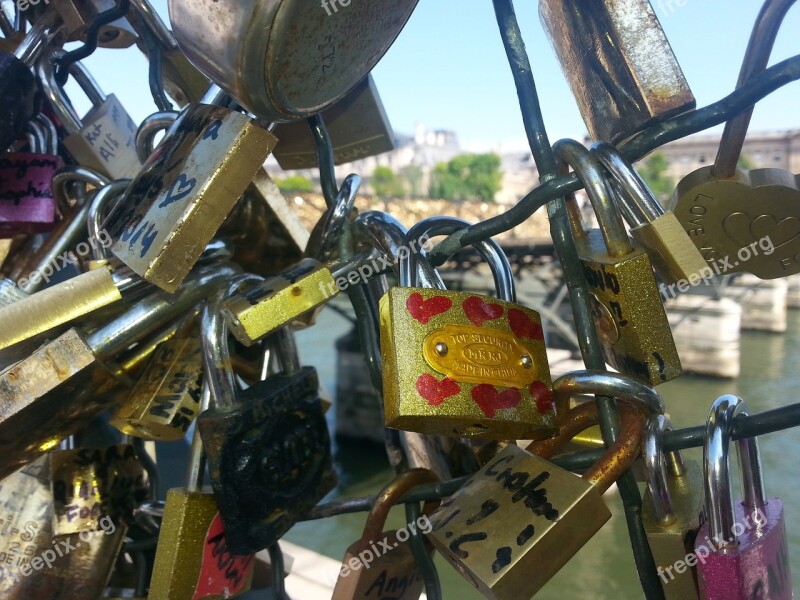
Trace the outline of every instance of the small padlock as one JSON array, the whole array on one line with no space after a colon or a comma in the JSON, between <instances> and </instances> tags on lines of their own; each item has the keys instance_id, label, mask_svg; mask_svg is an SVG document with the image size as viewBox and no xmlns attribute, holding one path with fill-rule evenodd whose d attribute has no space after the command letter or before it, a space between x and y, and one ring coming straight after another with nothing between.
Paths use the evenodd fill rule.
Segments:
<instances>
[{"instance_id":1,"label":"small padlock","mask_svg":"<svg viewBox=\"0 0 800 600\"><path fill-rule=\"evenodd\" d=\"M707 522L702 525L696 538L692 559L686 560L686 564L696 563L701 597L705 600L742 600L754 598L767 598L771 600L790 600L793 596L783 505L779 498L765 498L764 487L757 438L743 438L737 441L745 499L734 503L731 492L731 481L729 471L729 450L735 416L749 413L742 399L732 395L722 395L714 402L708 417L704 447L705 495Z\"/></svg>"},{"instance_id":2,"label":"small padlock","mask_svg":"<svg viewBox=\"0 0 800 600\"><path fill-rule=\"evenodd\" d=\"M540 318L537 312L515 303L513 276L505 254L492 239L475 246L488 258L494 256L491 265L502 300L471 293L415 287L418 255L422 250L415 245L437 225L437 217L419 223L409 231L400 260L400 286L391 288L380 300L380 329L386 426L428 434L498 439L539 439L556 434L552 386Z\"/></svg>"},{"instance_id":3,"label":"small padlock","mask_svg":"<svg viewBox=\"0 0 800 600\"><path fill-rule=\"evenodd\" d=\"M112 216L114 223L108 228L115 241L112 247L113 253L143 278L169 292L174 292L186 276L267 157L278 140L246 115L225 108L204 104L192 104L187 107L169 129L158 147L151 155L128 189L122 202L123 208Z\"/></svg>"},{"instance_id":4,"label":"small padlock","mask_svg":"<svg viewBox=\"0 0 800 600\"><path fill-rule=\"evenodd\" d=\"M431 516L432 530L427 536L448 561L484 596L493 600L515 600L533 597L612 516L601 496L614 481L626 471L639 452L645 420L644 413L624 403L619 403L622 424L618 438L598 462L579 477L538 456L525 451L515 444L510 444L453 495ZM596 409L596 405L588 404L574 410L581 412Z\"/></svg>"},{"instance_id":5,"label":"small padlock","mask_svg":"<svg viewBox=\"0 0 800 600\"><path fill-rule=\"evenodd\" d=\"M49 453L54 508L53 515L53 534L57 536L72 534L88 529L98 529L101 518L110 517L116 523L132 524L134 509L148 497L149 485L146 473L136 454L134 447L128 443L100 448L84 448L60 450Z\"/></svg>"},{"instance_id":6,"label":"small padlock","mask_svg":"<svg viewBox=\"0 0 800 600\"><path fill-rule=\"evenodd\" d=\"M682 572L670 571L678 561L683 561L693 551L695 538L704 519L703 474L701 466L696 461L685 461L677 451L665 456L661 449L661 437L664 431L673 429L669 419L661 414L649 419L644 436L642 451L648 478L643 507L642 519L650 548L661 580L666 600L699 600L696 569L692 566Z\"/></svg>"},{"instance_id":7,"label":"small padlock","mask_svg":"<svg viewBox=\"0 0 800 600\"><path fill-rule=\"evenodd\" d=\"M116 0L65 0L52 3L48 8L56 11L63 21L66 38L66 42L79 41L85 41L87 32L99 15L115 8ZM137 36L127 18L123 17L112 22L100 26L97 32L96 42L97 46L107 48L128 48L136 42Z\"/></svg>"},{"instance_id":8,"label":"small padlock","mask_svg":"<svg viewBox=\"0 0 800 600\"><path fill-rule=\"evenodd\" d=\"M430 472L422 469L413 469L400 474L381 490L368 516L361 538L347 548L331 600L366 600L390 597L396 600L418 600L423 589L423 581L411 548L408 543L409 533L407 529L384 532L384 527L390 510L404 495L417 486L438 481L437 477ZM409 523L408 527L416 527L418 523ZM399 539L398 534L404 535L406 539Z\"/></svg>"},{"instance_id":9,"label":"small padlock","mask_svg":"<svg viewBox=\"0 0 800 600\"><path fill-rule=\"evenodd\" d=\"M570 165L583 182L598 221L599 229L586 232L573 194L566 201L573 235L589 288L601 348L605 362L622 373L639 378L654 386L678 377L682 373L680 361L663 304L658 290L650 261L644 249L632 243L626 232L621 218L614 205L599 162L585 147L573 140L561 140L553 146L563 173Z\"/></svg>"},{"instance_id":10,"label":"small padlock","mask_svg":"<svg viewBox=\"0 0 800 600\"><path fill-rule=\"evenodd\" d=\"M43 136L34 136L35 144L29 147L30 152L16 152L0 154L0 237L11 237L18 234L30 234L49 231L54 225L56 218L56 203L51 188L51 181L56 172L64 166L64 162L57 152L57 140L47 148L39 142L44 141ZM42 133L39 123L31 121L27 126Z\"/></svg>"},{"instance_id":11,"label":"small padlock","mask_svg":"<svg viewBox=\"0 0 800 600\"><path fill-rule=\"evenodd\" d=\"M196 428L193 436L186 488L175 488L168 491L158 543L149 594L150 600L181 600L207 598L227 598L239 596L251 588L255 555L237 556L230 551L224 526L222 522L214 495L201 489L201 483L205 465L199 432ZM203 387L201 406L204 411L209 406L210 391L206 382Z\"/></svg>"},{"instance_id":12,"label":"small padlock","mask_svg":"<svg viewBox=\"0 0 800 600\"><path fill-rule=\"evenodd\" d=\"M202 338L204 348L205 374L212 392L213 408L201 413L197 422L207 456L213 487L232 551L238 555L256 552L274 544L300 517L334 487L336 481L332 470L329 435L318 393L319 384L315 368L298 366L291 332L286 327L276 332L282 371L241 392L237 390L228 352L227 327L218 310L223 299L248 280L248 275L231 283L227 294L219 293L209 302L203 314Z\"/></svg>"},{"instance_id":13,"label":"small padlock","mask_svg":"<svg viewBox=\"0 0 800 600\"><path fill-rule=\"evenodd\" d=\"M762 279L772 279L800 273L800 241L795 227L786 225L795 223L800 216L800 176L781 169L765 168L748 171L737 167L752 113L751 109L728 122L723 133L715 163L692 172L679 182L668 204L707 262L724 264L726 273L749 272ZM763 4L750 38L737 85L742 86L765 69L783 19L793 2L784 0L772 0Z\"/></svg>"},{"instance_id":14,"label":"small padlock","mask_svg":"<svg viewBox=\"0 0 800 600\"><path fill-rule=\"evenodd\" d=\"M605 142L600 142L592 145L592 151L603 164L611 176L609 181L614 189L619 208L631 227L630 233L647 252L656 271L666 283L676 283L680 281L697 282L702 278L709 278L714 273L681 225L674 213L664 210L646 184L627 161L615 147Z\"/></svg>"},{"instance_id":15,"label":"small padlock","mask_svg":"<svg viewBox=\"0 0 800 600\"><path fill-rule=\"evenodd\" d=\"M45 93L56 116L67 133L63 143L79 164L107 175L113 179L132 178L139 172L141 166L135 151L136 125L114 94L106 96L91 75L79 61L70 66L69 71L94 105L82 120L76 114L62 87L56 81L54 60L64 50L55 50L39 62L39 75Z\"/></svg>"}]
</instances>

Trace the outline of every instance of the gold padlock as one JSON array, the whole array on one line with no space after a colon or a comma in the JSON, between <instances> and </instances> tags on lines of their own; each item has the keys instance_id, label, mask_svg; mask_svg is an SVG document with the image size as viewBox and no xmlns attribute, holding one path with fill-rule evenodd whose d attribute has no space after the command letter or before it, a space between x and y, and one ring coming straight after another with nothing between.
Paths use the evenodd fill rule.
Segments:
<instances>
[{"instance_id":1,"label":"gold padlock","mask_svg":"<svg viewBox=\"0 0 800 600\"><path fill-rule=\"evenodd\" d=\"M676 347L647 253L627 236L621 217L615 208L600 163L585 147L573 140L561 140L553 146L562 172L566 172L567 165L571 166L584 183L598 222L599 230L585 231L574 194L566 202L575 243L592 298L592 307L595 313L597 331L605 361L621 373L639 378L654 386L678 377L682 371Z\"/></svg>"},{"instance_id":2,"label":"gold padlock","mask_svg":"<svg viewBox=\"0 0 800 600\"><path fill-rule=\"evenodd\" d=\"M626 471L639 452L645 419L643 412L619 402L622 424L619 437L599 461L579 477L511 443L444 503L431 517L433 528L428 537L448 561L485 597L494 600L517 600L535 595L602 526L612 516L602 498L603 492ZM580 413L597 410L594 404L586 404L572 411Z\"/></svg>"},{"instance_id":3,"label":"gold padlock","mask_svg":"<svg viewBox=\"0 0 800 600\"><path fill-rule=\"evenodd\" d=\"M433 435L465 436L495 439L539 439L556 434L552 386L540 318L536 312L516 303L511 270L504 253L494 241L488 240L475 246L491 263L502 301L472 293L415 287L417 242L422 233L428 234L445 223L449 232L464 226L461 220L435 217L423 221L409 231L400 263L400 286L391 288L380 300L380 325L386 426Z\"/></svg>"},{"instance_id":4,"label":"gold padlock","mask_svg":"<svg viewBox=\"0 0 800 600\"><path fill-rule=\"evenodd\" d=\"M417 486L438 481L437 477L430 472L422 469L414 469L400 474L379 493L375 504L369 514L361 538L347 549L331 600L366 600L386 597L388 592L395 600L418 600L423 588L423 581L417 567L415 558L408 543L409 533L407 528L386 532L382 531L390 510L404 494ZM409 523L407 527L418 527L419 523ZM427 522L427 517L421 517L418 521L424 519L423 524Z\"/></svg>"}]
</instances>

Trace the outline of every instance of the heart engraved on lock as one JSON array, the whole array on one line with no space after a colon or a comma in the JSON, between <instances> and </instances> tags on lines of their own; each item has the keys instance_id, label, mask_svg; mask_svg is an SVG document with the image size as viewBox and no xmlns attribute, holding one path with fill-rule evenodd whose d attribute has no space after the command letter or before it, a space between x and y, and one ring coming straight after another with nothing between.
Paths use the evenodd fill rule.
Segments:
<instances>
[{"instance_id":1,"label":"heart engraved on lock","mask_svg":"<svg viewBox=\"0 0 800 600\"><path fill-rule=\"evenodd\" d=\"M419 293L412 293L408 298L406 302L406 306L410 314L418 321L424 325L433 317L449 310L452 306L452 302L449 298L442 296L437 296L426 299Z\"/></svg>"},{"instance_id":2,"label":"heart engraved on lock","mask_svg":"<svg viewBox=\"0 0 800 600\"><path fill-rule=\"evenodd\" d=\"M485 322L497 319L503 315L504 311L503 307L499 304L487 302L477 296L473 296L468 298L462 303L462 307L467 318L474 324L479 327Z\"/></svg>"},{"instance_id":3,"label":"heart engraved on lock","mask_svg":"<svg viewBox=\"0 0 800 600\"><path fill-rule=\"evenodd\" d=\"M437 380L434 376L426 373L419 376L416 382L415 386L420 395L427 401L430 406L437 406L443 402L448 398L457 394L461 391L461 387L454 381L447 376L442 381Z\"/></svg>"}]
</instances>

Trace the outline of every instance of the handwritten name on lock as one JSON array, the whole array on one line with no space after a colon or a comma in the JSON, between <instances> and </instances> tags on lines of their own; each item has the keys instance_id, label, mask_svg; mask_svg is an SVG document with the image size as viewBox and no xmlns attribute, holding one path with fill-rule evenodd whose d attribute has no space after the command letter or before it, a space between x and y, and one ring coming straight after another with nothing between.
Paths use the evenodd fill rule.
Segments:
<instances>
[{"instance_id":1,"label":"handwritten name on lock","mask_svg":"<svg viewBox=\"0 0 800 600\"><path fill-rule=\"evenodd\" d=\"M245 589L252 576L255 556L251 554L243 556L235 555L230 552L225 534L224 527L220 515L216 513L206 533L200 572L192 600L197 600L210 597L232 597Z\"/></svg>"},{"instance_id":2,"label":"handwritten name on lock","mask_svg":"<svg viewBox=\"0 0 800 600\"><path fill-rule=\"evenodd\" d=\"M0 201L10 201L16 206L26 199L53 199L51 188L51 180L54 173L65 165L60 157L33 153L16 153L14 154L0 155Z\"/></svg>"}]
</instances>

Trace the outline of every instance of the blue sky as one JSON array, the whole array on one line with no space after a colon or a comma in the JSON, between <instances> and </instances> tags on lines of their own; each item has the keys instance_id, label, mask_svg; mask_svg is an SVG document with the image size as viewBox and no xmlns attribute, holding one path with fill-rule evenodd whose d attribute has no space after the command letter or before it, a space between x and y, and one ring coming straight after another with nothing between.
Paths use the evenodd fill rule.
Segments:
<instances>
[{"instance_id":1,"label":"blue sky","mask_svg":"<svg viewBox=\"0 0 800 600\"><path fill-rule=\"evenodd\" d=\"M472 150L519 150L527 148L514 88L490 0L421 0L403 33L373 72L386 109L395 131L411 133L418 121L430 128L455 130L463 147ZM723 97L733 89L753 22L761 4L758 0L653 0L653 4L700 107ZM585 133L583 122L539 20L537 0L516 1L517 14L535 74L549 136L553 142L562 137L582 138ZM137 122L156 109L147 90L146 62L137 49L123 50L100 50L86 62L106 92L115 92ZM797 83L787 86L758 105L750 128L754 130L800 128L799 87ZM775 47L771 64L800 53L797 35L800 30L800 8L794 7L787 17ZM152 0L157 9L166 17L166 0ZM336 14L325 18L346 18L346 7ZM79 110L85 110L87 103L77 100Z\"/></svg>"}]
</instances>

